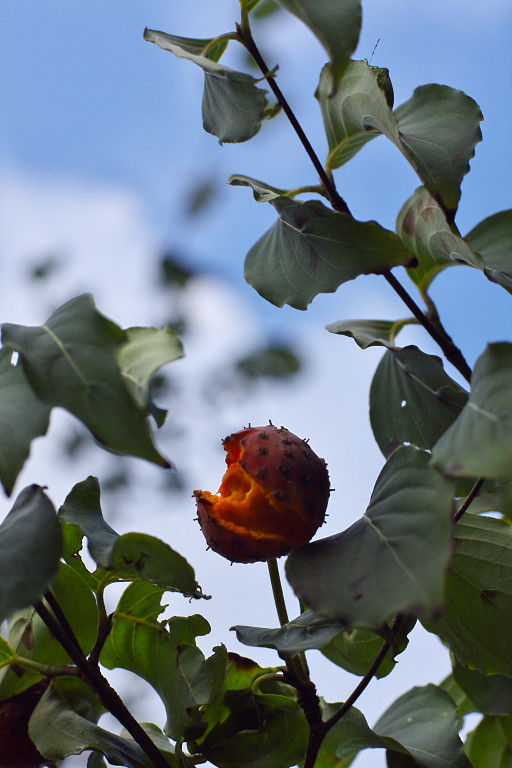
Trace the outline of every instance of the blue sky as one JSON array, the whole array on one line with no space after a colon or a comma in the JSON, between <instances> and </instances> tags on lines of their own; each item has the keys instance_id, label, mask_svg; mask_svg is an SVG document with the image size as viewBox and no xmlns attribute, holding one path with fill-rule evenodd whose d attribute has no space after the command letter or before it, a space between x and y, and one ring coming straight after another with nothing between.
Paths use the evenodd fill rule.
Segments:
<instances>
[{"instance_id":1,"label":"blue sky","mask_svg":"<svg viewBox=\"0 0 512 768\"><path fill-rule=\"evenodd\" d=\"M232 29L238 13L238 0L144 0L92 0L69 3L58 0L1 0L0 23L4 35L0 47L0 219L4 216L0 244L2 321L39 322L37 300L46 306L81 290L95 290L99 307L124 324L159 321L164 310L162 300L137 292L153 262L155 249L176 248L210 271L226 278L251 319L233 325L222 288L209 298L210 285L201 283L188 299L198 310L197 344L193 339L183 370L189 381L202 369L205 345L211 358L218 340L224 353L263 333L301 339L319 370L328 371L321 383L308 377L291 398L286 390L262 396L257 403L223 402L223 414L210 415L209 433L217 439L246 422L262 423L270 417L307 437L332 468L337 494L348 524L361 514L382 460L370 437L365 395L379 354L375 349L363 353L347 340L324 333L324 324L349 317L402 317L406 311L380 278L362 278L341 288L337 294L316 298L307 313L271 307L244 284L242 274L243 256L274 219L271 207L255 204L248 190L228 188L225 181L231 173L244 173L285 188L315 181L315 175L283 116L264 126L256 138L248 144L222 147L200 127L201 71L143 41L144 26L186 36L208 37ZM476 100L484 113L483 137L464 183L458 223L463 234L489 214L512 207L510 129L512 122L512 8L509 0L435 0L421 4L407 0L363 0L363 30L356 58L368 58L380 38L372 64L389 67L397 105L409 98L416 85L437 81L463 90ZM436 280L433 292L449 329L472 363L487 341L511 337L511 296L470 269L451 269ZM313 92L325 57L321 47L298 20L285 16L254 31L270 64L280 63L279 82L322 158L326 144ZM393 228L397 211L419 182L393 146L378 138L335 175L337 183L355 215ZM20 283L20 260L71 242L76 262L68 282L38 296ZM200 218L191 221L184 215L184 200L196 182L206 178L216 184L215 204ZM214 458L194 457L197 486L213 490L224 459L217 453ZM362 708L369 707L370 721L392 700L396 677L378 684L383 700L372 691ZM404 688L418 680L430 647L402 675ZM201 566L214 585L225 583L227 565L222 562ZM219 613L224 625L257 621L250 616ZM69 476L50 485L52 492L66 493L72 481ZM252 590L251 577L238 568L235 584ZM194 537L196 528L183 539L195 563ZM351 402L333 423L331 408ZM370 753L356 765L380 765ZM327 534L341 528L333 513ZM156 536L162 520L147 520ZM46 483L30 469L27 481ZM34 450L35 473L43 452ZM17 274L16 293L7 289ZM428 339L423 348L436 352Z\"/></svg>"}]
</instances>

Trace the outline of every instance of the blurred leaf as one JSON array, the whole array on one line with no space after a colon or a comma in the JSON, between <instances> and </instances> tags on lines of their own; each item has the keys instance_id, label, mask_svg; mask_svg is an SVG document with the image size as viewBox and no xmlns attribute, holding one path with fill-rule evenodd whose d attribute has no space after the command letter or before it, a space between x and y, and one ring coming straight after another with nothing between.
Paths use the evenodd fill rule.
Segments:
<instances>
[{"instance_id":1,"label":"blurred leaf","mask_svg":"<svg viewBox=\"0 0 512 768\"><path fill-rule=\"evenodd\" d=\"M472 376L470 398L456 420L440 438L433 448L432 457L432 464L447 475L454 477L482 477L504 480L512 480L512 343L501 342L488 345L485 351L476 361Z\"/></svg>"},{"instance_id":2,"label":"blurred leaf","mask_svg":"<svg viewBox=\"0 0 512 768\"><path fill-rule=\"evenodd\" d=\"M260 349L240 359L236 364L236 371L248 379L266 378L275 379L282 379L291 377L300 371L301 365L300 359L293 351L290 347L283 345L270 345L270 346Z\"/></svg>"},{"instance_id":3,"label":"blurred leaf","mask_svg":"<svg viewBox=\"0 0 512 768\"><path fill-rule=\"evenodd\" d=\"M435 276L446 267L458 264L464 264L479 269L483 268L482 258L456 232L451 229L441 208L425 187L419 187L402 207L397 218L396 231L407 249L417 257L419 266L407 269L410 278L418 287L420 291L425 291Z\"/></svg>"},{"instance_id":4,"label":"blurred leaf","mask_svg":"<svg viewBox=\"0 0 512 768\"><path fill-rule=\"evenodd\" d=\"M199 598L204 596L196 581L192 566L166 543L152 536L141 533L128 533L120 536L106 523L103 517L100 504L100 491L97 479L90 476L87 480L75 485L59 511L59 517L69 525L77 526L79 532L71 546L71 557L80 550L82 536L87 536L89 552L100 568L99 579L103 582L103 586L110 582L136 579L148 581L168 591L178 591L189 597ZM69 542L73 534L69 531ZM77 568L83 573L80 564Z\"/></svg>"},{"instance_id":5,"label":"blurred leaf","mask_svg":"<svg viewBox=\"0 0 512 768\"><path fill-rule=\"evenodd\" d=\"M194 217L202 213L212 202L215 194L216 188L215 184L209 180L203 180L190 190L186 204L186 212L189 217Z\"/></svg>"},{"instance_id":6,"label":"blurred leaf","mask_svg":"<svg viewBox=\"0 0 512 768\"><path fill-rule=\"evenodd\" d=\"M503 287L512 294L512 210L510 209L492 215L483 220L466 235L466 239L472 248L479 253L483 260L483 271L487 278Z\"/></svg>"},{"instance_id":7,"label":"blurred leaf","mask_svg":"<svg viewBox=\"0 0 512 768\"><path fill-rule=\"evenodd\" d=\"M232 628L236 631L238 641L248 646L274 648L283 657L293 656L302 651L310 649L324 649L340 631L343 627L337 622L317 615L310 611L306 611L296 619L276 629L269 629L238 625Z\"/></svg>"},{"instance_id":8,"label":"blurred leaf","mask_svg":"<svg viewBox=\"0 0 512 768\"><path fill-rule=\"evenodd\" d=\"M32 280L45 280L53 276L62 266L61 257L50 254L50 255L31 266L29 271L29 275Z\"/></svg>"},{"instance_id":9,"label":"blurred leaf","mask_svg":"<svg viewBox=\"0 0 512 768\"><path fill-rule=\"evenodd\" d=\"M327 647L321 649L323 655L333 663L354 674L362 676L366 673L378 654L384 642L382 635L378 635L367 630L353 629L338 633ZM389 674L396 664L395 657L404 651L408 644L408 636L417 621L404 616L396 633L392 634L393 644L377 671L375 677L380 678Z\"/></svg>"},{"instance_id":10,"label":"blurred leaf","mask_svg":"<svg viewBox=\"0 0 512 768\"><path fill-rule=\"evenodd\" d=\"M182 260L173 253L167 251L160 261L160 277L165 286L175 286L179 288L185 287L189 280L195 276L196 272L184 264Z\"/></svg>"},{"instance_id":11,"label":"blurred leaf","mask_svg":"<svg viewBox=\"0 0 512 768\"><path fill-rule=\"evenodd\" d=\"M462 664L486 674L496 674L512 676L512 623L507 619L512 613L512 527L501 520L467 513L456 525L456 547L452 563L446 578L446 599L444 613L435 621L423 621L426 628L440 637L450 648Z\"/></svg>"},{"instance_id":12,"label":"blurred leaf","mask_svg":"<svg viewBox=\"0 0 512 768\"><path fill-rule=\"evenodd\" d=\"M301 203L280 197L270 201L280 217L278 221L260 238L247 255L245 265L245 280L264 298L276 306L287 304L297 309L305 309L318 293L334 292L340 284L363 274L381 273L393 267L410 263L410 256L397 236L374 222L359 222L347 214L331 211L320 202L312 201Z\"/></svg>"},{"instance_id":13,"label":"blurred leaf","mask_svg":"<svg viewBox=\"0 0 512 768\"><path fill-rule=\"evenodd\" d=\"M82 754L85 750L95 750L104 755L109 762L115 765L122 765L128 768L154 768L153 762L132 739L123 738L105 730L71 708L64 691L57 692L53 683L45 693L33 713L29 723L29 734L39 750L50 760L60 760L70 755ZM174 759L172 746L169 744L165 755L171 766L178 766Z\"/></svg>"},{"instance_id":14,"label":"blurred leaf","mask_svg":"<svg viewBox=\"0 0 512 768\"><path fill-rule=\"evenodd\" d=\"M382 748L388 750L388 765L403 766L407 768L417 765L426 768L472 768L463 751L463 746L457 732L457 721L454 702L444 691L432 684L421 688L413 688L394 702L371 730L362 713L353 707L347 713L329 732L322 746L315 768L329 768L348 766L359 751L368 748ZM339 704L323 704L324 719L333 715ZM336 755L337 763L332 759Z\"/></svg>"},{"instance_id":15,"label":"blurred leaf","mask_svg":"<svg viewBox=\"0 0 512 768\"><path fill-rule=\"evenodd\" d=\"M140 408L153 416L158 427L162 426L168 412L157 407L151 397L150 385L153 376L164 365L184 356L182 344L176 332L168 327L159 329L146 327L133 327L125 330L127 341L118 348L117 359L125 383L133 398Z\"/></svg>"},{"instance_id":16,"label":"blurred leaf","mask_svg":"<svg viewBox=\"0 0 512 768\"><path fill-rule=\"evenodd\" d=\"M52 585L52 592L66 616L85 655L91 651L97 636L98 614L96 601L90 588L77 572L66 564L60 562L58 574ZM33 608L29 606L17 611L10 616L8 627L8 641L18 656L39 662L58 665L71 663L70 658L48 629ZM3 669L0 673L0 698L5 698L21 692L40 679L40 674L36 671L19 666Z\"/></svg>"},{"instance_id":17,"label":"blurred leaf","mask_svg":"<svg viewBox=\"0 0 512 768\"><path fill-rule=\"evenodd\" d=\"M439 357L426 354L413 345L402 349L391 348L386 351L377 368L370 389L370 420L375 439L386 458L401 444L409 443L421 449L430 449L458 416L468 399L468 395L444 370L442 361Z\"/></svg>"},{"instance_id":18,"label":"blurred leaf","mask_svg":"<svg viewBox=\"0 0 512 768\"><path fill-rule=\"evenodd\" d=\"M102 446L112 452L136 456L169 468L168 462L155 450L147 421L142 410L131 397L123 381L116 359L118 348L127 338L122 330L96 310L92 298L87 294L66 303L55 312L43 326L30 327L8 324L2 326L2 343L18 351L26 377L37 396L47 405L63 407L83 422Z\"/></svg>"},{"instance_id":19,"label":"blurred leaf","mask_svg":"<svg viewBox=\"0 0 512 768\"><path fill-rule=\"evenodd\" d=\"M345 71L350 58L358 43L362 17L360 0L345 0L341 3L337 0L324 0L320 3L316 0L276 0L284 9L293 14L306 24L322 44L329 56L330 60L331 84L330 90L333 94Z\"/></svg>"},{"instance_id":20,"label":"blurred leaf","mask_svg":"<svg viewBox=\"0 0 512 768\"><path fill-rule=\"evenodd\" d=\"M460 197L460 187L463 177L469 170L469 160L474 156L475 146L481 140L480 123L482 116L477 103L461 91L435 84L420 86L409 100L392 112L389 104L390 84L379 71L364 62L351 62L336 94L331 99L327 69L322 71L316 96L320 103L329 147L327 166L333 170L346 162L369 140L382 133L397 147L415 170L425 187L441 206L449 223L453 221Z\"/></svg>"},{"instance_id":21,"label":"blurred leaf","mask_svg":"<svg viewBox=\"0 0 512 768\"><path fill-rule=\"evenodd\" d=\"M0 479L7 495L11 494L17 477L29 455L32 440L45 434L48 428L50 412L51 409L37 398L27 381L21 364L11 365L12 350L8 348L1 348L0 354Z\"/></svg>"},{"instance_id":22,"label":"blurred leaf","mask_svg":"<svg viewBox=\"0 0 512 768\"><path fill-rule=\"evenodd\" d=\"M174 739L198 737L207 727L200 715L199 708L213 699L222 685L227 659L224 647L215 648L213 655L206 660L195 643L195 637L209 633L210 628L205 619L197 615L185 618L174 617L167 622L157 621L158 616L164 609L160 604L164 590L147 582L133 582L124 592L115 611L112 627L99 659L103 665L110 669L120 667L133 672L148 682L160 696L165 706L167 715L166 734Z\"/></svg>"},{"instance_id":23,"label":"blurred leaf","mask_svg":"<svg viewBox=\"0 0 512 768\"><path fill-rule=\"evenodd\" d=\"M36 602L55 577L62 551L62 536L53 504L38 485L34 484L25 488L18 496L11 510L0 525L0 621L6 619L16 610Z\"/></svg>"},{"instance_id":24,"label":"blurred leaf","mask_svg":"<svg viewBox=\"0 0 512 768\"><path fill-rule=\"evenodd\" d=\"M251 11L255 8L253 12L253 18L259 20L266 18L281 10L275 1L276 0L249 0L248 5L248 11Z\"/></svg>"},{"instance_id":25,"label":"blurred leaf","mask_svg":"<svg viewBox=\"0 0 512 768\"><path fill-rule=\"evenodd\" d=\"M486 716L468 736L466 742L466 751L473 768L509 768L512 761L512 716L500 717Z\"/></svg>"},{"instance_id":26,"label":"blurred leaf","mask_svg":"<svg viewBox=\"0 0 512 768\"><path fill-rule=\"evenodd\" d=\"M172 52L177 56L191 60L203 69L205 77L202 108L203 124L204 130L218 137L220 143L236 143L246 141L253 137L260 129L262 120L267 116L267 108L266 91L256 87L257 80L246 74L238 72L217 63L213 60L204 56L199 46L206 41L192 41L187 38L181 38L158 31L146 29L144 33L145 40L156 44L164 50Z\"/></svg>"},{"instance_id":27,"label":"blurred leaf","mask_svg":"<svg viewBox=\"0 0 512 768\"><path fill-rule=\"evenodd\" d=\"M512 678L504 675L485 675L476 670L469 669L455 660L453 671L454 679L475 706L476 710L483 713L495 715L512 714Z\"/></svg>"},{"instance_id":28,"label":"blurred leaf","mask_svg":"<svg viewBox=\"0 0 512 768\"><path fill-rule=\"evenodd\" d=\"M395 338L404 325L413 322L417 322L409 319L395 321L379 320L358 320L340 321L327 325L325 329L332 333L351 337L361 349L365 349L371 346L376 346L393 347L395 343Z\"/></svg>"},{"instance_id":29,"label":"blurred leaf","mask_svg":"<svg viewBox=\"0 0 512 768\"><path fill-rule=\"evenodd\" d=\"M315 612L338 618L350 628L357 627L379 631L385 621L400 612L413 616L432 616L442 608L444 595L444 573L451 556L451 485L428 466L429 455L410 447L402 447L391 455L378 478L366 514L344 532L297 548L289 555L286 565L287 577L297 595Z\"/></svg>"}]
</instances>

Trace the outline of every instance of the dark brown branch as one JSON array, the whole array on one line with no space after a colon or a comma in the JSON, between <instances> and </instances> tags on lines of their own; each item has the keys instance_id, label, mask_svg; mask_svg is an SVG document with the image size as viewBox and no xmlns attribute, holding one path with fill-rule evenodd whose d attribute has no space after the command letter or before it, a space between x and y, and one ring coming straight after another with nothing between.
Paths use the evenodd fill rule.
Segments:
<instances>
[{"instance_id":1,"label":"dark brown branch","mask_svg":"<svg viewBox=\"0 0 512 768\"><path fill-rule=\"evenodd\" d=\"M454 514L453 518L455 522L458 522L467 510L474 499L478 494L482 486L485 481L485 478L481 477L476 480L474 484L465 500L462 504L458 511Z\"/></svg>"}]
</instances>

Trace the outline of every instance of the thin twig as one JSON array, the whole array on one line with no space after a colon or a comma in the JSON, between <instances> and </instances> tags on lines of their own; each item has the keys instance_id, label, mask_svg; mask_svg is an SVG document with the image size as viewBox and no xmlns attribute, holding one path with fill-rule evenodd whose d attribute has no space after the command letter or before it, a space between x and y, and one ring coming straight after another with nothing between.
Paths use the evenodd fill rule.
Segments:
<instances>
[{"instance_id":1,"label":"thin twig","mask_svg":"<svg viewBox=\"0 0 512 768\"><path fill-rule=\"evenodd\" d=\"M485 478L481 477L476 480L474 484L465 500L457 512L453 516L454 522L458 522L467 510L470 505L474 499L478 494L482 486L485 481Z\"/></svg>"},{"instance_id":2,"label":"thin twig","mask_svg":"<svg viewBox=\"0 0 512 768\"><path fill-rule=\"evenodd\" d=\"M70 636L68 633L40 600L33 605L39 616L70 657L78 669L82 677L90 686L105 707L127 730L152 762L155 768L169 768L168 762L154 743L126 707L117 693L97 668L89 664L80 647L77 639L67 621L65 622L70 631ZM57 604L57 600L53 597L52 603ZM58 612L62 613L59 605Z\"/></svg>"}]
</instances>

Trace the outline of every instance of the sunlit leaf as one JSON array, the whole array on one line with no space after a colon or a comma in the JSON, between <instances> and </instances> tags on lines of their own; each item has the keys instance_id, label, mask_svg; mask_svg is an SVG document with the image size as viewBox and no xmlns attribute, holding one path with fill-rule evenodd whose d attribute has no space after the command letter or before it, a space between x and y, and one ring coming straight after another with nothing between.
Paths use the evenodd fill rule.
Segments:
<instances>
[{"instance_id":1,"label":"sunlit leaf","mask_svg":"<svg viewBox=\"0 0 512 768\"><path fill-rule=\"evenodd\" d=\"M155 373L164 365L182 357L184 353L181 342L176 332L170 328L166 327L160 329L145 327L133 327L125 330L127 341L119 347L117 355L118 363L125 382L135 401L144 409L154 417L159 428L163 425L167 412L157 407L152 400L150 389L151 380Z\"/></svg>"},{"instance_id":2,"label":"sunlit leaf","mask_svg":"<svg viewBox=\"0 0 512 768\"><path fill-rule=\"evenodd\" d=\"M334 292L339 285L362 274L381 273L394 266L409 264L411 258L396 235L385 229L375 222L359 222L347 214L331 211L318 201L296 202L286 198L277 198L270 201L279 216L278 220L248 252L245 264L245 279L264 298L277 306L289 305L298 309L305 309L318 293Z\"/></svg>"},{"instance_id":3,"label":"sunlit leaf","mask_svg":"<svg viewBox=\"0 0 512 768\"><path fill-rule=\"evenodd\" d=\"M39 399L48 405L63 407L82 421L101 445L112 452L143 458L165 467L170 466L154 447L148 424L144 414L128 392L117 364L116 356L119 346L126 341L126 336L120 328L97 311L90 296L83 295L68 302L57 310L43 326L30 327L8 324L2 325L2 343L19 352L26 377Z\"/></svg>"},{"instance_id":4,"label":"sunlit leaf","mask_svg":"<svg viewBox=\"0 0 512 768\"><path fill-rule=\"evenodd\" d=\"M436 275L447 267L457 264L464 264L479 269L483 269L483 263L479 254L451 228L442 209L425 187L419 187L402 207L397 217L396 230L404 245L417 257L418 266L407 269L409 276L421 291L425 291Z\"/></svg>"},{"instance_id":5,"label":"sunlit leaf","mask_svg":"<svg viewBox=\"0 0 512 768\"><path fill-rule=\"evenodd\" d=\"M39 486L31 485L24 489L18 496L12 508L0 526L0 621L7 619L15 610L33 604L47 588L56 575L59 561L62 551L62 537L55 510L52 503Z\"/></svg>"},{"instance_id":6,"label":"sunlit leaf","mask_svg":"<svg viewBox=\"0 0 512 768\"><path fill-rule=\"evenodd\" d=\"M356 343L360 348L365 349L371 346L376 346L393 347L395 344L395 338L404 325L415 321L408 319L403 320L392 321L382 320L357 320L341 321L329 324L326 328L329 332L340 335L344 335L353 338Z\"/></svg>"},{"instance_id":7,"label":"sunlit leaf","mask_svg":"<svg viewBox=\"0 0 512 768\"><path fill-rule=\"evenodd\" d=\"M233 186L249 186L253 191L254 199L258 202L270 202L280 197L286 196L287 190L281 189L267 184L267 183L239 174L234 174L229 177L227 183Z\"/></svg>"},{"instance_id":8,"label":"sunlit leaf","mask_svg":"<svg viewBox=\"0 0 512 768\"><path fill-rule=\"evenodd\" d=\"M47 690L33 712L29 724L29 735L41 753L51 760L60 760L70 755L77 755L89 750L99 751L112 765L122 765L128 768L154 768L153 762L133 740L108 732L74 709L69 700L69 694L62 684L53 684ZM168 749L165 755L171 766L177 766L173 753L172 745L168 743ZM71 702L77 707L78 701L76 690ZM80 680L75 683L87 688ZM59 686L59 691L55 690L55 685Z\"/></svg>"},{"instance_id":9,"label":"sunlit leaf","mask_svg":"<svg viewBox=\"0 0 512 768\"><path fill-rule=\"evenodd\" d=\"M507 768L511 765L512 757L512 715L502 717L486 716L468 736L466 742L466 752L473 768Z\"/></svg>"},{"instance_id":10,"label":"sunlit leaf","mask_svg":"<svg viewBox=\"0 0 512 768\"><path fill-rule=\"evenodd\" d=\"M0 479L7 495L11 494L17 477L29 455L32 439L46 434L51 409L37 398L26 379L22 365L11 365L12 350L3 347L0 352Z\"/></svg>"},{"instance_id":11,"label":"sunlit leaf","mask_svg":"<svg viewBox=\"0 0 512 768\"><path fill-rule=\"evenodd\" d=\"M302 615L279 628L273 629L260 628L240 625L234 627L239 642L249 646L274 648L283 656L292 656L302 651L314 648L319 649L325 648L340 631L343 627L339 623L316 615L309 611L305 611Z\"/></svg>"},{"instance_id":12,"label":"sunlit leaf","mask_svg":"<svg viewBox=\"0 0 512 768\"><path fill-rule=\"evenodd\" d=\"M488 279L499 284L512 294L512 210L510 209L492 215L483 220L466 235L466 239L472 248L479 253L483 260L483 270Z\"/></svg>"},{"instance_id":13,"label":"sunlit leaf","mask_svg":"<svg viewBox=\"0 0 512 768\"><path fill-rule=\"evenodd\" d=\"M457 417L467 401L467 393L445 373L440 357L426 354L413 345L401 349L392 347L386 351L377 368L370 389L370 420L375 438L384 455L389 456L400 444L409 443L421 449L430 449Z\"/></svg>"},{"instance_id":14,"label":"sunlit leaf","mask_svg":"<svg viewBox=\"0 0 512 768\"><path fill-rule=\"evenodd\" d=\"M78 573L64 563L60 563L58 573L50 589L64 613L84 653L89 654L97 637L98 612L95 598L91 590ZM64 664L71 663L69 656L51 633L33 608L29 606L12 613L8 623L8 640L17 655L27 659L49 664ZM41 675L36 671L18 665L3 669L0 673L0 698L15 695L39 680Z\"/></svg>"},{"instance_id":15,"label":"sunlit leaf","mask_svg":"<svg viewBox=\"0 0 512 768\"><path fill-rule=\"evenodd\" d=\"M362 17L360 0L345 0L341 2L337 0L324 0L320 3L316 0L275 0L286 10L295 15L304 22L320 41L329 55L331 63L331 92L334 92L344 72L350 58L358 43Z\"/></svg>"},{"instance_id":16,"label":"sunlit leaf","mask_svg":"<svg viewBox=\"0 0 512 768\"><path fill-rule=\"evenodd\" d=\"M99 574L92 574L92 578L101 579L104 586L110 582L128 580L146 580L168 591L178 591L188 596L198 598L204 596L196 581L193 567L166 543L147 534L139 533L127 533L119 536L104 520L100 504L100 491L97 479L89 476L85 481L75 485L59 511L59 517L69 525L76 526L80 532L79 539L75 538L75 550L84 535L87 539L89 552L99 567Z\"/></svg>"},{"instance_id":17,"label":"sunlit leaf","mask_svg":"<svg viewBox=\"0 0 512 768\"><path fill-rule=\"evenodd\" d=\"M250 76L221 65L204 55L204 47L200 50L200 44L206 41L196 41L167 34L159 31L146 29L144 33L144 39L157 45L164 50L172 52L177 56L191 60L203 69L205 77L202 110L204 129L218 138L221 143L226 142L234 143L246 141L254 136L260 129L262 120L267 116L267 107L266 92L256 86L257 80Z\"/></svg>"},{"instance_id":18,"label":"sunlit leaf","mask_svg":"<svg viewBox=\"0 0 512 768\"><path fill-rule=\"evenodd\" d=\"M470 398L457 419L441 437L433 448L432 464L449 476L458 477L475 477L480 476L505 480L512 480L512 344L501 342L488 345L485 351L476 361L472 376Z\"/></svg>"},{"instance_id":19,"label":"sunlit leaf","mask_svg":"<svg viewBox=\"0 0 512 768\"><path fill-rule=\"evenodd\" d=\"M166 734L174 739L198 737L206 727L199 711L200 707L213 699L222 685L227 659L224 647L216 648L213 655L206 659L195 643L196 636L208 634L210 628L205 619L197 615L185 618L174 617L167 622L157 620L163 609L160 603L164 590L145 582L133 582L124 592L115 611L112 628L101 654L101 663L109 669L120 667L133 672L147 681L157 691L165 706L167 715Z\"/></svg>"},{"instance_id":20,"label":"sunlit leaf","mask_svg":"<svg viewBox=\"0 0 512 768\"><path fill-rule=\"evenodd\" d=\"M386 620L400 612L413 616L434 616L444 604L444 573L451 558L451 485L428 466L429 455L405 446L392 454L378 478L366 514L346 531L298 548L291 553L286 564L287 577L296 593L315 612L335 617L349 626L379 631Z\"/></svg>"},{"instance_id":21,"label":"sunlit leaf","mask_svg":"<svg viewBox=\"0 0 512 768\"><path fill-rule=\"evenodd\" d=\"M452 563L446 578L446 599L444 613L434 622L424 622L427 629L438 635L450 648L463 665L487 674L498 674L512 676L512 623L507 619L512 613L512 527L501 520L478 515L466 514L458 523L456 529L456 547Z\"/></svg>"}]
</instances>

